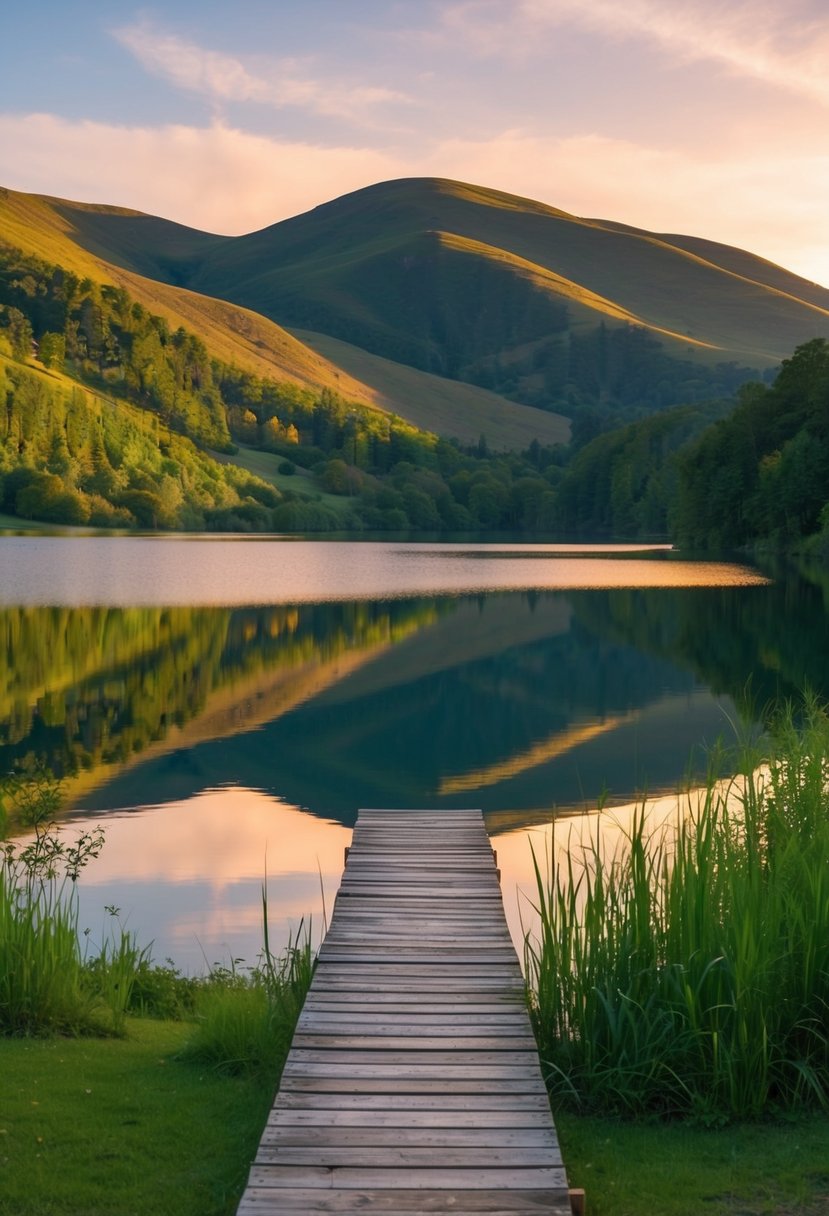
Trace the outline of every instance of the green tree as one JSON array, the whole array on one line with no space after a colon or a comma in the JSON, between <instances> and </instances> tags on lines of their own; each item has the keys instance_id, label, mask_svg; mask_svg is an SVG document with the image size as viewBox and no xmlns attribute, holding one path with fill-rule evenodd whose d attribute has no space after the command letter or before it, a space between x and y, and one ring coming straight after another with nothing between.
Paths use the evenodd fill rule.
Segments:
<instances>
[{"instance_id":1,"label":"green tree","mask_svg":"<svg viewBox=\"0 0 829 1216\"><path fill-rule=\"evenodd\" d=\"M24 363L32 354L33 340L33 328L28 318L17 307L10 307L5 310L6 326L11 344L13 358Z\"/></svg>"},{"instance_id":2,"label":"green tree","mask_svg":"<svg viewBox=\"0 0 829 1216\"><path fill-rule=\"evenodd\" d=\"M47 331L41 335L38 346L38 359L48 368L63 370L66 353L66 340L64 335Z\"/></svg>"}]
</instances>

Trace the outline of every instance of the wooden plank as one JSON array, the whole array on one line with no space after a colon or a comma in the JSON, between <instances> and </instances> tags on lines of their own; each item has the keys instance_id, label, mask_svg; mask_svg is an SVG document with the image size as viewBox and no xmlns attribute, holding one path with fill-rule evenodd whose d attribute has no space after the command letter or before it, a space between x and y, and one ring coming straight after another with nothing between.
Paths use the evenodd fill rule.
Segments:
<instances>
[{"instance_id":1,"label":"wooden plank","mask_svg":"<svg viewBox=\"0 0 829 1216\"><path fill-rule=\"evenodd\" d=\"M504 1191L423 1190L411 1191L374 1189L370 1190L330 1190L292 1187L280 1189L249 1187L238 1210L239 1216L277 1216L281 1213L326 1213L334 1215L357 1212L369 1216L428 1216L450 1212L455 1216L571 1216L569 1201L556 1201L548 1190L513 1192L507 1196Z\"/></svg>"},{"instance_id":2,"label":"wooden plank","mask_svg":"<svg viewBox=\"0 0 829 1216\"><path fill-rule=\"evenodd\" d=\"M315 975L239 1210L240 1216L306 1212L393 1214L451 1212L456 1216L512 1216L544 1212L551 1216L569 1216L566 1179L525 1003L523 980L504 916L494 859L479 811L406 812L360 811L328 934L320 950Z\"/></svg>"},{"instance_id":3,"label":"wooden plank","mask_svg":"<svg viewBox=\"0 0 829 1216\"><path fill-rule=\"evenodd\" d=\"M513 1093L500 1088L485 1092L476 1089L470 1094L458 1093L456 1086L436 1093L432 1092L418 1093L393 1091L364 1093L338 1092L331 1094L320 1090L282 1089L272 1115L282 1112L323 1111L329 1113L358 1111L363 1118L376 1113L399 1112L405 1115L424 1112L432 1116L443 1113L450 1120L474 1112L500 1116L505 1112L536 1112L549 1113L549 1101L546 1091L527 1092L524 1088Z\"/></svg>"},{"instance_id":4,"label":"wooden plank","mask_svg":"<svg viewBox=\"0 0 829 1216\"><path fill-rule=\"evenodd\" d=\"M325 1166L309 1164L275 1166L256 1162L251 1168L250 1177L252 1185L278 1187L302 1185L311 1188L367 1189L371 1188L417 1190L421 1189L438 1190L489 1190L500 1187L506 1190L564 1189L566 1182L563 1167L539 1166L493 1168L479 1167L417 1167Z\"/></svg>"},{"instance_id":5,"label":"wooden plank","mask_svg":"<svg viewBox=\"0 0 829 1216\"><path fill-rule=\"evenodd\" d=\"M368 1030L375 1034L420 1032L440 1034L448 1030L451 1034L477 1035L484 1033L491 1034L494 1026L508 1033L512 1027L514 1034L525 1035L527 1026L523 1009L481 1004L470 1005L456 1004L445 1006L436 1005L426 1012L414 1003L399 1009L391 1008L366 1009L364 1005L329 1008L310 1007L303 1011L297 1029L303 1033L342 1033L347 1027L347 1033L364 1033Z\"/></svg>"},{"instance_id":6,"label":"wooden plank","mask_svg":"<svg viewBox=\"0 0 829 1216\"><path fill-rule=\"evenodd\" d=\"M304 1147L272 1144L263 1136L255 1161L255 1165L294 1166L307 1166L316 1168L357 1170L361 1168L380 1171L415 1170L431 1175L436 1171L461 1170L488 1172L490 1176L488 1185L492 1185L492 1174L496 1169L512 1172L547 1169L557 1163L548 1144L526 1148L489 1146L482 1148L431 1145L426 1147L409 1145L408 1137L402 1138L405 1142L397 1147L347 1145L343 1147L331 1146L324 1149L319 1145ZM434 1185L433 1179L427 1184Z\"/></svg>"},{"instance_id":7,"label":"wooden plank","mask_svg":"<svg viewBox=\"0 0 829 1216\"><path fill-rule=\"evenodd\" d=\"M361 1054L371 1050L372 1054L417 1051L448 1050L474 1052L476 1061L480 1062L480 1055L504 1050L513 1053L517 1051L531 1052L535 1050L535 1039L530 1035L505 1037L464 1034L459 1034L456 1026L453 1031L446 1027L443 1034L425 1034L421 1031L406 1035L390 1032L380 1035L375 1032L367 1034L296 1033L293 1040L293 1048L320 1050L350 1049Z\"/></svg>"},{"instance_id":8,"label":"wooden plank","mask_svg":"<svg viewBox=\"0 0 829 1216\"><path fill-rule=\"evenodd\" d=\"M261 1145L319 1149L318 1160L329 1163L328 1150L352 1147L362 1149L393 1149L397 1154L404 1139L406 1150L445 1147L480 1150L492 1149L489 1164L496 1164L497 1153L506 1149L519 1150L541 1148L559 1151L553 1129L544 1127L517 1128L472 1128L407 1126L406 1135L402 1138L399 1126L384 1127L343 1126L338 1120L334 1125L290 1125L269 1122L262 1136ZM545 1163L549 1163L549 1155L544 1154ZM352 1157L348 1164L358 1164ZM518 1163L513 1154L509 1160Z\"/></svg>"},{"instance_id":9,"label":"wooden plank","mask_svg":"<svg viewBox=\"0 0 829 1216\"><path fill-rule=\"evenodd\" d=\"M371 1076L323 1076L318 1071L314 1074L284 1073L280 1085L280 1093L290 1090L332 1094L420 1094L441 1095L464 1094L468 1095L531 1094L546 1096L546 1089L540 1077L530 1076L471 1077L467 1075L439 1078L397 1075L390 1078Z\"/></svg>"},{"instance_id":10,"label":"wooden plank","mask_svg":"<svg viewBox=\"0 0 829 1216\"><path fill-rule=\"evenodd\" d=\"M341 1128L358 1127L362 1129L377 1128L411 1128L496 1129L537 1128L539 1123L535 1109L467 1110L457 1109L377 1109L375 1104L363 1104L361 1108L350 1109L337 1107L337 1119L333 1121L331 1107L299 1109L282 1106L274 1107L268 1120L268 1127L281 1126L295 1128L305 1126L318 1126L330 1129L335 1125Z\"/></svg>"}]
</instances>

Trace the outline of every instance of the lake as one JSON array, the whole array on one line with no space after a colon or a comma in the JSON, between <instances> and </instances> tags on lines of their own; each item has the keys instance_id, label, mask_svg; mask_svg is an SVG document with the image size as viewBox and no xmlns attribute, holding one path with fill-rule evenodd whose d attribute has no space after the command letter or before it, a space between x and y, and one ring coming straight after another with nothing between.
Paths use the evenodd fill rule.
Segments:
<instances>
[{"instance_id":1,"label":"lake","mask_svg":"<svg viewBox=\"0 0 829 1216\"><path fill-rule=\"evenodd\" d=\"M107 844L81 880L81 917L94 943L106 930L111 906L154 954L190 972L233 959L255 960L261 941L261 886L267 875L272 937L282 943L303 917L312 917L317 935L333 901L358 807L481 807L500 858L507 909L516 937L520 934L517 890L530 887L530 838L545 849L555 815L560 834L571 816L604 804L624 810L640 794L669 795L706 767L709 748L753 729L770 698L796 695L806 683L826 694L829 627L826 586L791 571L763 571L743 562L686 561L666 547L305 541L291 538L0 536L0 772L42 760L65 778L73 827L102 823Z\"/></svg>"}]
</instances>

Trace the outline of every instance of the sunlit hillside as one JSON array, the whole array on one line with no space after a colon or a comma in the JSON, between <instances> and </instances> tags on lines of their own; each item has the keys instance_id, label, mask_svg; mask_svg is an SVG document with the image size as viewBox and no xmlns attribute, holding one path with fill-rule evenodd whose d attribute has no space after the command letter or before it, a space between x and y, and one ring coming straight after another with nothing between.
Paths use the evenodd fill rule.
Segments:
<instances>
[{"instance_id":1,"label":"sunlit hillside","mask_svg":"<svg viewBox=\"0 0 829 1216\"><path fill-rule=\"evenodd\" d=\"M199 232L123 209L95 207L9 191L0 191L0 241L95 282L126 287L132 296L152 313L163 316L174 328L180 325L198 334L216 357L234 362L262 376L278 377L305 386L328 387L366 404L374 404L375 393L306 348L279 326L249 310L178 289L156 277L147 277L140 271L154 269L139 256L141 234L157 249L200 249ZM127 268L127 258L109 260L110 250L94 239L96 219L119 219L118 233L126 248L134 253L132 269Z\"/></svg>"},{"instance_id":2,"label":"sunlit hillside","mask_svg":"<svg viewBox=\"0 0 829 1216\"><path fill-rule=\"evenodd\" d=\"M181 325L202 338L213 356L262 376L313 389L328 389L347 399L400 417L419 427L430 428L430 418L441 424L440 434L473 443L486 430L491 448L523 448L534 439L546 445L566 441L570 429L562 418L524 407L475 385L420 380L367 362L357 371L351 356L341 363L318 343L308 346L263 313L224 299L185 288L194 263L223 248L229 238L216 237L162 219L122 208L93 205L0 190L0 241L93 281L125 287L133 298L175 328Z\"/></svg>"}]
</instances>

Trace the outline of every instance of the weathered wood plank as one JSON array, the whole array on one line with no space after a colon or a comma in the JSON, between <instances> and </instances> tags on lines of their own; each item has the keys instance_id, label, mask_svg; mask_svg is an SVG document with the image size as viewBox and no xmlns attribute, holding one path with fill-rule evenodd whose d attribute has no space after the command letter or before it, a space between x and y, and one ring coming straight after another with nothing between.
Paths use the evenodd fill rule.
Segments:
<instances>
[{"instance_id":1,"label":"weathered wood plank","mask_svg":"<svg viewBox=\"0 0 829 1216\"><path fill-rule=\"evenodd\" d=\"M487 1037L468 1034L459 1034L456 1027L453 1034L447 1027L442 1034L424 1034L422 1030L408 1035L390 1032L381 1035L376 1032L365 1034L346 1033L336 1034L327 1032L311 1033L298 1032L293 1039L293 1048L321 1050L350 1049L362 1055L370 1050L371 1054L416 1051L448 1050L474 1052L474 1060L478 1062L485 1053L523 1051L529 1053L535 1051L535 1041L532 1035L514 1036L505 1031L503 1037L491 1034Z\"/></svg>"},{"instance_id":2,"label":"weathered wood plank","mask_svg":"<svg viewBox=\"0 0 829 1216\"><path fill-rule=\"evenodd\" d=\"M501 1088L484 1091L477 1089L468 1094L459 1092L456 1086L442 1091L421 1093L392 1091L363 1093L359 1092L327 1092L316 1089L307 1090L298 1088L281 1090L278 1101L272 1114L286 1110L296 1113L303 1111L325 1111L328 1117L337 1112L359 1111L362 1119L376 1113L399 1112L405 1115L415 1112L427 1112L430 1117L443 1113L450 1120L472 1112L497 1114L498 1118L508 1111L511 1118L515 1112L542 1112L549 1115L549 1101L545 1090L531 1093L524 1089L513 1092Z\"/></svg>"},{"instance_id":3,"label":"weathered wood plank","mask_svg":"<svg viewBox=\"0 0 829 1216\"><path fill-rule=\"evenodd\" d=\"M415 1005L395 1009L381 1006L367 1009L362 1005L340 1006L322 1008L316 1007L304 1010L296 1032L306 1034L393 1034L460 1035L477 1037L496 1033L524 1037L528 1036L527 1025L522 1008L501 1008L479 1004L472 1005L454 1004L442 1007L448 1012L440 1013L441 1005L434 1005L431 1012L424 1012Z\"/></svg>"},{"instance_id":4,"label":"weathered wood plank","mask_svg":"<svg viewBox=\"0 0 829 1216\"><path fill-rule=\"evenodd\" d=\"M289 1061L292 1066L325 1065L331 1067L358 1067L362 1065L389 1067L408 1067L433 1070L449 1067L463 1067L513 1069L536 1066L535 1053L526 1049L506 1050L451 1049L445 1045L436 1044L422 1049L389 1049L382 1045L377 1048L324 1048L302 1047L292 1048Z\"/></svg>"},{"instance_id":5,"label":"weathered wood plank","mask_svg":"<svg viewBox=\"0 0 829 1216\"><path fill-rule=\"evenodd\" d=\"M506 1190L533 1190L566 1188L564 1168L539 1166L493 1168L479 1167L374 1167L322 1166L313 1164L273 1166L256 1162L251 1168L250 1177L252 1185L277 1187L302 1185L308 1187L355 1189L448 1190L488 1190L499 1188Z\"/></svg>"},{"instance_id":6,"label":"weathered wood plank","mask_svg":"<svg viewBox=\"0 0 829 1216\"><path fill-rule=\"evenodd\" d=\"M365 1216L430 1216L434 1214L451 1212L455 1216L571 1216L569 1200L555 1200L550 1191L525 1191L506 1194L503 1190L470 1192L457 1189L437 1191L392 1191L327 1190L300 1188L285 1188L275 1193L272 1189L251 1187L246 1192L238 1211L240 1216L277 1216L281 1213L334 1214L361 1213Z\"/></svg>"},{"instance_id":7,"label":"weathered wood plank","mask_svg":"<svg viewBox=\"0 0 829 1216\"><path fill-rule=\"evenodd\" d=\"M281 1213L327 1213L333 1216L356 1212L369 1216L426 1216L450 1212L455 1216L571 1216L569 1201L554 1199L550 1191L526 1191L507 1193L503 1191L464 1191L459 1189L435 1191L329 1190L302 1188L283 1188L276 1192L272 1189L251 1187L246 1192L238 1211L240 1216L277 1216Z\"/></svg>"},{"instance_id":8,"label":"weathered wood plank","mask_svg":"<svg viewBox=\"0 0 829 1216\"><path fill-rule=\"evenodd\" d=\"M497 1152L509 1149L519 1150L541 1148L559 1151L552 1128L460 1128L407 1126L406 1135L402 1137L398 1126L386 1127L345 1126L338 1122L327 1126L288 1125L269 1122L262 1136L261 1145L320 1149L319 1161L329 1163L328 1150L352 1147L363 1149L393 1149L396 1154L400 1151L401 1140L405 1140L406 1148L431 1149L445 1147L493 1151L488 1163L497 1164ZM550 1156L544 1153L545 1164L550 1163ZM513 1154L510 1159L513 1164L519 1163ZM359 1164L351 1157L348 1164Z\"/></svg>"},{"instance_id":9,"label":"weathered wood plank","mask_svg":"<svg viewBox=\"0 0 829 1216\"><path fill-rule=\"evenodd\" d=\"M482 1148L443 1146L411 1146L408 1141L397 1147L380 1147L349 1145L343 1147L331 1146L324 1148L319 1145L304 1147L272 1144L263 1136L255 1161L255 1165L302 1166L355 1170L362 1168L381 1171L415 1169L430 1175L435 1171L462 1170L492 1172L496 1169L512 1171L546 1169L557 1163L548 1144L526 1148L489 1146Z\"/></svg>"},{"instance_id":10,"label":"weathered wood plank","mask_svg":"<svg viewBox=\"0 0 829 1216\"><path fill-rule=\"evenodd\" d=\"M281 1105L273 1109L268 1120L268 1127L323 1127L330 1130L334 1125L340 1128L356 1127L366 1130L373 1128L404 1128L499 1129L538 1128L539 1122L535 1108L490 1110L472 1109L378 1109L376 1105L363 1103L361 1108L350 1109L337 1107L337 1118L333 1120L331 1107L299 1109Z\"/></svg>"},{"instance_id":11,"label":"weathered wood plank","mask_svg":"<svg viewBox=\"0 0 829 1216\"><path fill-rule=\"evenodd\" d=\"M546 1096L546 1089L540 1077L516 1077L510 1074L505 1077L451 1077L394 1076L390 1078L363 1076L326 1076L291 1073L286 1076L284 1072L280 1085L280 1093L288 1090L332 1094L373 1094L377 1095L412 1094L451 1095L455 1094L480 1095L531 1094Z\"/></svg>"}]
</instances>

